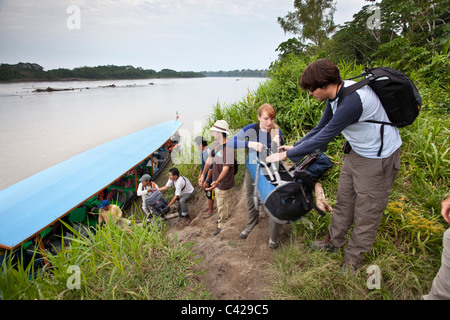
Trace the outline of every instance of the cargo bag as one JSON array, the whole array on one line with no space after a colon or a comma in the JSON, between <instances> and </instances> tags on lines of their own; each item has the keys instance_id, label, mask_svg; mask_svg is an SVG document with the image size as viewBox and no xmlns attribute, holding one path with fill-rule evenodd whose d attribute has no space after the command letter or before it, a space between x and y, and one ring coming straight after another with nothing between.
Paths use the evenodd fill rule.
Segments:
<instances>
[{"instance_id":1,"label":"cargo bag","mask_svg":"<svg viewBox=\"0 0 450 320\"><path fill-rule=\"evenodd\" d=\"M326 214L316 206L314 194L315 183L326 171L332 167L330 159L320 151L316 150L288 170L284 166L280 161L279 166L274 163L268 164L260 159L257 168L256 179L259 179L258 172L261 169L268 182L274 185L275 189L269 193L263 202L265 209L277 223L282 224L290 223L304 216L313 209L323 216ZM255 206L259 207L259 200L257 192L257 188L255 188ZM255 181L255 185L258 185L258 181Z\"/></svg>"},{"instance_id":2,"label":"cargo bag","mask_svg":"<svg viewBox=\"0 0 450 320\"><path fill-rule=\"evenodd\" d=\"M145 200L145 204L147 208L155 217L160 217L158 216L164 217L165 214L169 212L169 208L165 199L162 195L160 191L155 190L148 194Z\"/></svg>"}]
</instances>

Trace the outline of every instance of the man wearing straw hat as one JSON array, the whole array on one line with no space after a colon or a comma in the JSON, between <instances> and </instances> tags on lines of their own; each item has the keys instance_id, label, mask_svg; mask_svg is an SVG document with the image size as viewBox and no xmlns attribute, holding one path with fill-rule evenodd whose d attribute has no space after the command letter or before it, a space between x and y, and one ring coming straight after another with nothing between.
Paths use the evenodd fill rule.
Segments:
<instances>
[{"instance_id":1,"label":"man wearing straw hat","mask_svg":"<svg viewBox=\"0 0 450 320\"><path fill-rule=\"evenodd\" d=\"M224 225L227 221L231 213L231 205L232 189L235 183L234 178L234 149L226 147L229 126L225 120L218 120L210 129L215 141L212 146L212 150L202 173L199 178L199 181L205 177L211 165L213 164L212 178L213 180L209 188L204 189L207 191L215 189L215 194L219 218L217 221L218 226L217 227L213 234L216 235L220 233Z\"/></svg>"}]
</instances>

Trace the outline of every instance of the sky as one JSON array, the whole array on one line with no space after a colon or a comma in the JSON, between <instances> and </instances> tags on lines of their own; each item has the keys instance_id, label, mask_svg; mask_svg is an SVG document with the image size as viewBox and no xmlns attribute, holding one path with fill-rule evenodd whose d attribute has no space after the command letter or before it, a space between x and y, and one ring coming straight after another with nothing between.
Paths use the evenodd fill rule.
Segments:
<instances>
[{"instance_id":1,"label":"sky","mask_svg":"<svg viewBox=\"0 0 450 320\"><path fill-rule=\"evenodd\" d=\"M15 64L21 62L37 63L47 70L62 68L72 69L83 66L114 65L123 66L128 65L159 71L165 68L181 71L223 71L247 69L267 69L278 56L276 49L279 44L291 38L293 34L285 34L277 21L277 17L283 17L290 11L294 11L293 0L38 0L0 0L0 63ZM363 0L337 0L335 23L340 24L352 20L352 16L368 3Z\"/></svg>"}]
</instances>

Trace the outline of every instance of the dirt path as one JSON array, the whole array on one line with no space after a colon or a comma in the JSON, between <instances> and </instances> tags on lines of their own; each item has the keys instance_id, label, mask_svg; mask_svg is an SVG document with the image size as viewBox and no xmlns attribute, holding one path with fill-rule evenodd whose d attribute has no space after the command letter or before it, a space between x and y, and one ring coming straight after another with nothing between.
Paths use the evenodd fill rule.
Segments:
<instances>
[{"instance_id":1,"label":"dirt path","mask_svg":"<svg viewBox=\"0 0 450 320\"><path fill-rule=\"evenodd\" d=\"M192 249L197 259L203 259L196 268L205 272L197 276L197 280L203 284L211 293L213 298L219 300L259 300L267 297L267 289L271 284L270 271L275 252L268 247L269 236L268 225L269 218L267 214L262 212L259 223L245 240L239 237L240 232L244 229L247 223L247 209L245 193L245 185L239 188L235 186L232 205L234 209L230 218L220 233L216 237L212 234L217 228L218 215L216 210L214 215L206 219L203 218L203 209L207 207L207 201L203 191L197 187L195 196L189 204L191 223L186 227L184 221L177 218L167 219L168 229L168 234L180 242L188 242L193 243ZM155 181L159 186L163 186L167 182L168 170L168 165ZM290 225L282 225L282 241L288 238L290 231ZM141 200L138 196L135 201L137 208L141 208Z\"/></svg>"},{"instance_id":2,"label":"dirt path","mask_svg":"<svg viewBox=\"0 0 450 320\"><path fill-rule=\"evenodd\" d=\"M267 217L262 217L260 222L247 239L240 239L239 234L246 226L246 208L245 197L241 197L241 190L235 190L233 206L235 210L227 223L218 235L214 237L213 233L217 228L217 212L207 219L203 219L202 209L206 207L206 200L201 191L196 193L196 197L190 206L191 222L189 226L185 226L182 220L170 219L169 234L176 235L179 241L194 243L193 250L198 258L204 260L199 264L198 268L206 272L198 276L198 280L203 283L215 299L264 299L264 290L270 282L268 277L271 258L273 254L267 245L268 237L268 228Z\"/></svg>"},{"instance_id":3,"label":"dirt path","mask_svg":"<svg viewBox=\"0 0 450 320\"><path fill-rule=\"evenodd\" d=\"M197 258L203 258L198 268L206 272L198 276L198 280L211 292L214 299L223 300L253 300L264 299L267 295L266 289L271 283L270 273L271 265L274 255L274 251L268 247L269 236L268 231L268 215L264 213L260 216L260 222L245 240L239 237L240 232L245 228L247 221L247 212L245 192L245 185L239 189L235 189L232 203L234 210L229 220L217 237L212 234L217 228L217 222L218 216L217 212L211 217L204 219L202 213L207 204L206 198L201 190L196 192L196 196L191 203L190 208L191 222L189 226L185 226L183 221L176 218L169 220L169 234L177 237L178 241L193 242L193 250ZM287 238L288 226L283 226L283 238Z\"/></svg>"}]
</instances>

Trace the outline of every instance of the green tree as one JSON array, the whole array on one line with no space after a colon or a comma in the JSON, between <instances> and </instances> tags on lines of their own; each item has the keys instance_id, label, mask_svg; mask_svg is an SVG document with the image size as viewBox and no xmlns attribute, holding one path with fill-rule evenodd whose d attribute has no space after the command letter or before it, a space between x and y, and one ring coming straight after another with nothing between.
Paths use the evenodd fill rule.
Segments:
<instances>
[{"instance_id":1,"label":"green tree","mask_svg":"<svg viewBox=\"0 0 450 320\"><path fill-rule=\"evenodd\" d=\"M282 59L288 55L291 54L299 55L303 54L307 46L302 43L296 38L291 38L286 41L281 43L275 51L279 52L279 58Z\"/></svg>"},{"instance_id":2,"label":"green tree","mask_svg":"<svg viewBox=\"0 0 450 320\"><path fill-rule=\"evenodd\" d=\"M398 61L400 56L404 61L404 65L408 66L408 61L412 61L410 68L417 68L418 64L422 64L434 54L444 51L450 35L450 29L448 25L448 21L450 14L450 2L446 0L407 0L403 1L391 0L383 0L375 6L366 6L359 12L353 16L353 20L341 27L327 44L325 48L335 60L355 61L359 63L367 64L374 60ZM369 24L371 18L377 10L380 20L376 26L370 29ZM367 0L374 3L374 0Z\"/></svg>"},{"instance_id":3,"label":"green tree","mask_svg":"<svg viewBox=\"0 0 450 320\"><path fill-rule=\"evenodd\" d=\"M333 21L334 13L336 8L333 0L294 0L294 6L296 10L294 12L290 12L284 17L279 17L277 20L280 25L283 29L285 33L291 33L298 36L301 41L311 41L316 48L316 51L320 51L324 43L331 33L335 31L336 26Z\"/></svg>"}]
</instances>

